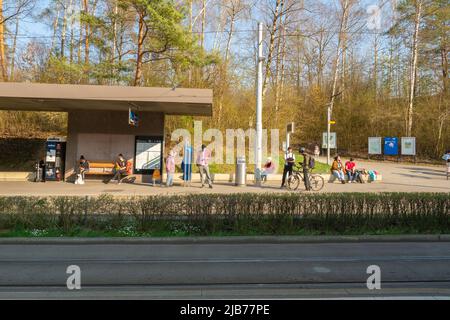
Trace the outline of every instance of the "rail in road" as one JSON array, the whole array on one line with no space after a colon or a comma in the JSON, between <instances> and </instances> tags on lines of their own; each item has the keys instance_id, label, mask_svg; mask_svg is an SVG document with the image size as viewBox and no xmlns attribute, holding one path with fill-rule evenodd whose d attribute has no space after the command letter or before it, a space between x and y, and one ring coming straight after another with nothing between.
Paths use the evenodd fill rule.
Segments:
<instances>
[{"instance_id":1,"label":"rail in road","mask_svg":"<svg viewBox=\"0 0 450 320\"><path fill-rule=\"evenodd\" d=\"M96 244L10 244L0 245L0 298L13 297L17 294L26 292L30 297L63 293L67 295L66 281L69 276L66 272L68 266L75 265L81 269L81 289L78 295L96 292L101 296L116 297L137 297L210 296L229 296L272 297L307 297L315 291L319 296L328 295L339 297L354 292L362 294L372 294L376 291L367 290L366 281L371 274L367 272L367 268L374 265L380 268L381 292L400 294L417 294L431 296L450 297L450 242L397 242L393 243L364 243L268 244Z\"/></svg>"}]
</instances>

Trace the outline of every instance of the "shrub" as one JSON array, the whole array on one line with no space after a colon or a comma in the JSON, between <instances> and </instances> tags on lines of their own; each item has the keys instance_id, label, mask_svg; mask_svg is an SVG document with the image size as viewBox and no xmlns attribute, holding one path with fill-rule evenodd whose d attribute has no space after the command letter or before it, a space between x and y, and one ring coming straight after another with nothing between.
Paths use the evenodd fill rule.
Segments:
<instances>
[{"instance_id":1,"label":"shrub","mask_svg":"<svg viewBox=\"0 0 450 320\"><path fill-rule=\"evenodd\" d=\"M222 233L245 234L253 233L264 234L290 234L302 231L321 233L338 233L371 232L388 229L408 230L416 232L450 232L450 195L445 193L388 193L370 194L366 193L306 194L291 193L289 194L210 194L173 196L125 197L100 196L96 197L0 197L0 230L8 230L20 228L30 230L57 229L66 235L79 228L94 230L134 230L141 233L156 231L189 234L209 234Z\"/></svg>"}]
</instances>

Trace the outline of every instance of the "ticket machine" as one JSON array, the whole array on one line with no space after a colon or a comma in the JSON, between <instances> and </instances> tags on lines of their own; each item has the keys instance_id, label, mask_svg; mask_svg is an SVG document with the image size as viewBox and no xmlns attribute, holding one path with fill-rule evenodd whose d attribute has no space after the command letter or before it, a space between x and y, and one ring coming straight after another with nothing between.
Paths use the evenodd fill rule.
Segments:
<instances>
[{"instance_id":1,"label":"ticket machine","mask_svg":"<svg viewBox=\"0 0 450 320\"><path fill-rule=\"evenodd\" d=\"M45 149L46 149L45 168L45 181L64 181L65 165L66 139L57 137L47 139Z\"/></svg>"}]
</instances>

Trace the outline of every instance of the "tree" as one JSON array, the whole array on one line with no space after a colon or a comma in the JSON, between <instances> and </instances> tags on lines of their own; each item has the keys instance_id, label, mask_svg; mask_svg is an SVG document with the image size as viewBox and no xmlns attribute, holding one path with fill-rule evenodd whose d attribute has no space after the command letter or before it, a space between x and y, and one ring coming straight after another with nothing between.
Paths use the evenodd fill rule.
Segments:
<instances>
[{"instance_id":1,"label":"tree","mask_svg":"<svg viewBox=\"0 0 450 320\"><path fill-rule=\"evenodd\" d=\"M141 84L143 72L143 65L150 62L168 60L172 63L180 65L198 62L203 56L201 51L199 51L191 34L185 30L181 23L184 17L182 13L174 5L173 1L167 0L120 0L119 5L124 9L129 10L133 10L136 14L138 34L137 34L135 54L136 58L135 65L135 75L133 85L137 86ZM198 55L191 56L195 51Z\"/></svg>"},{"instance_id":2,"label":"tree","mask_svg":"<svg viewBox=\"0 0 450 320\"><path fill-rule=\"evenodd\" d=\"M6 53L5 34L5 26L7 22L31 10L34 4L34 0L0 0L0 69L1 77L3 81L7 81L8 77L7 66L8 65Z\"/></svg>"}]
</instances>

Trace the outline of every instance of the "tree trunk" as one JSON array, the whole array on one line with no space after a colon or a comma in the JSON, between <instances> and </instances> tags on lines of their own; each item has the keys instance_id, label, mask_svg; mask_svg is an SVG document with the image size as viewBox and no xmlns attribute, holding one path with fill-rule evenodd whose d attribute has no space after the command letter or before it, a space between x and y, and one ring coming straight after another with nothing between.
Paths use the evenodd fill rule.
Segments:
<instances>
[{"instance_id":1,"label":"tree trunk","mask_svg":"<svg viewBox=\"0 0 450 320\"><path fill-rule=\"evenodd\" d=\"M448 84L449 80L448 67L448 51L444 44L441 49L441 57L442 73L443 91L443 95L446 97L448 93Z\"/></svg>"},{"instance_id":2,"label":"tree trunk","mask_svg":"<svg viewBox=\"0 0 450 320\"><path fill-rule=\"evenodd\" d=\"M141 11L139 14L138 39L137 53L136 60L136 69L134 82L134 86L139 86L142 78L143 55L143 48L145 37L145 26L144 15Z\"/></svg>"},{"instance_id":3,"label":"tree trunk","mask_svg":"<svg viewBox=\"0 0 450 320\"><path fill-rule=\"evenodd\" d=\"M201 47L204 48L205 35L206 27L206 0L203 0L202 3L202 16L201 33Z\"/></svg>"},{"instance_id":4,"label":"tree trunk","mask_svg":"<svg viewBox=\"0 0 450 320\"><path fill-rule=\"evenodd\" d=\"M280 17L280 13L284 2L284 0L276 0L276 4L274 13L272 21L272 26L270 34L270 38L268 51L268 55L266 60L264 80L263 81L263 90L262 94L264 98L268 88L267 86L271 73L270 69L272 62L275 45L275 37L278 26L278 21Z\"/></svg>"},{"instance_id":5,"label":"tree trunk","mask_svg":"<svg viewBox=\"0 0 450 320\"><path fill-rule=\"evenodd\" d=\"M418 56L419 34L420 26L422 14L422 0L417 0L416 4L415 23L415 29L413 38L412 57L411 69L410 80L410 90L408 107L407 112L406 136L411 136L412 134L413 119L414 107L414 102L416 85L417 67Z\"/></svg>"},{"instance_id":6,"label":"tree trunk","mask_svg":"<svg viewBox=\"0 0 450 320\"><path fill-rule=\"evenodd\" d=\"M52 55L55 50L56 46L56 39L58 31L58 27L60 12L60 7L59 3L56 3L56 14L55 18L53 22L53 31L51 48L50 53Z\"/></svg>"},{"instance_id":7,"label":"tree trunk","mask_svg":"<svg viewBox=\"0 0 450 320\"><path fill-rule=\"evenodd\" d=\"M12 81L14 80L15 72L15 60L17 45L17 39L18 35L19 25L20 20L18 16L16 17L15 32L13 41L13 45L11 55L10 75L10 81Z\"/></svg>"},{"instance_id":8,"label":"tree trunk","mask_svg":"<svg viewBox=\"0 0 450 320\"><path fill-rule=\"evenodd\" d=\"M5 34L4 23L3 18L4 20L3 13L3 0L0 0L0 65L2 80L5 81L7 80L7 69L6 64L7 64L6 60L5 47Z\"/></svg>"},{"instance_id":9,"label":"tree trunk","mask_svg":"<svg viewBox=\"0 0 450 320\"><path fill-rule=\"evenodd\" d=\"M67 21L68 11L71 6L72 0L70 0L69 5L70 6L66 6L67 2L63 2L63 22L61 38L61 44L60 53L61 57L65 58L65 51L66 39L67 25Z\"/></svg>"},{"instance_id":10,"label":"tree trunk","mask_svg":"<svg viewBox=\"0 0 450 320\"><path fill-rule=\"evenodd\" d=\"M336 49L335 57L334 62L334 72L333 81L332 92L330 100L330 113L332 114L334 106L335 99L337 94L337 86L339 71L339 60L342 42L345 23L345 21L347 14L347 10L349 6L349 0L345 0L343 7L342 17L341 18L339 31L338 38L338 43Z\"/></svg>"},{"instance_id":11,"label":"tree trunk","mask_svg":"<svg viewBox=\"0 0 450 320\"><path fill-rule=\"evenodd\" d=\"M86 67L89 63L90 59L89 54L90 56L90 44L89 40L90 36L90 30L89 23L85 23L84 27L85 31L85 61ZM84 11L87 16L89 13L89 0L84 0Z\"/></svg>"}]
</instances>

